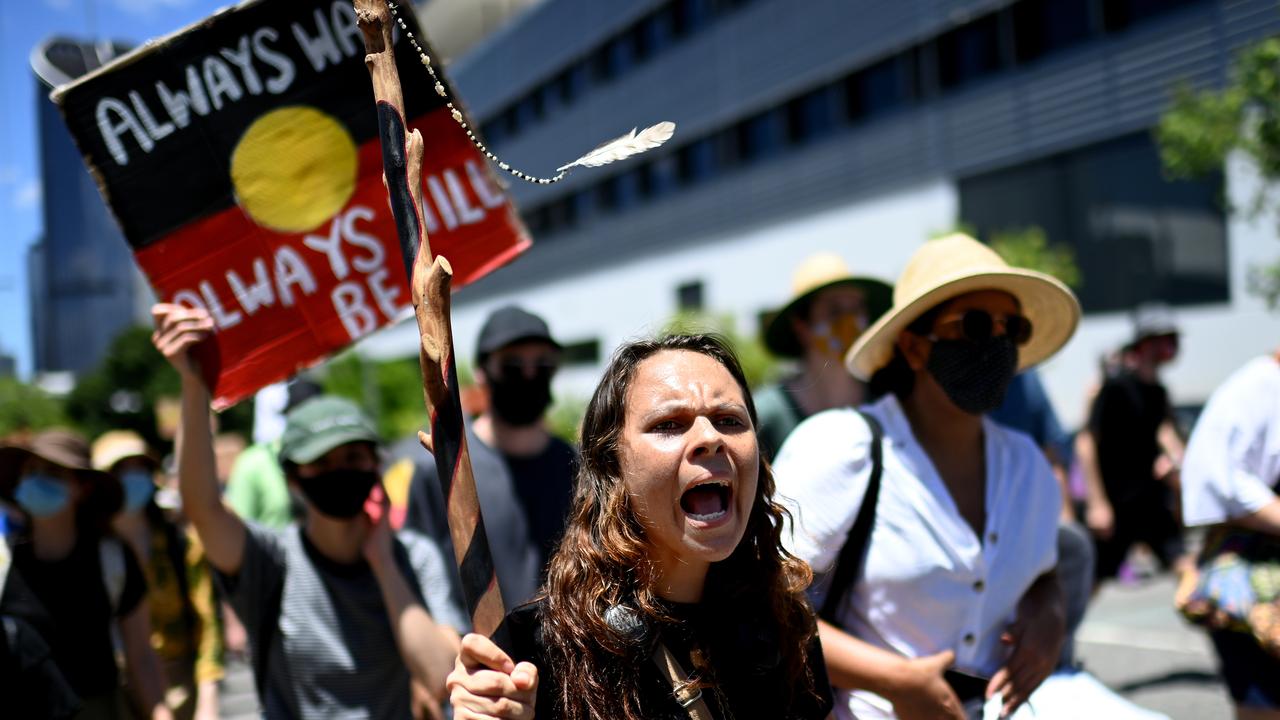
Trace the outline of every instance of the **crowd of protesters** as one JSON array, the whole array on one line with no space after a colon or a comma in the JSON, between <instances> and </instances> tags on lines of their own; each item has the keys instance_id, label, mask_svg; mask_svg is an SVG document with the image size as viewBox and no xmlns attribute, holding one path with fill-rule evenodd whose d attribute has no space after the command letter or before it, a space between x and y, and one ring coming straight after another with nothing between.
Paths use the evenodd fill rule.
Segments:
<instances>
[{"instance_id":1,"label":"crowd of protesters","mask_svg":"<svg viewBox=\"0 0 1280 720\"><path fill-rule=\"evenodd\" d=\"M1099 582L1131 575L1143 553L1182 575L1178 608L1208 626L1240 718L1280 718L1280 604L1255 593L1237 614L1212 578L1226 550L1244 565L1280 558L1280 354L1252 361L1214 394L1186 449L1158 370L1177 356L1178 328L1165 307L1139 307L1132 338L1105 362L1083 426L1073 437L1063 430L1034 368L1070 340L1081 314L1072 291L1048 275L1013 266L970 236L953 235L922 244L895 283L852 273L838 254L815 254L794 270L792 295L762 328L765 346L795 369L753 395L731 346L711 335L684 335L626 343L616 352L588 406L577 449L549 432L546 416L562 351L545 320L515 306L496 310L475 342L474 377L488 399L465 427L489 547L508 614L501 642L470 633L437 468L416 437L388 443L362 408L304 378L274 390L283 421L228 461L212 433L209 389L188 352L214 331L208 314L174 305L156 305L154 344L181 377L181 428L168 462L133 432L111 431L93 441L57 428L0 444L0 492L8 541L0 546L0 679L6 718L217 718L226 653L244 652L266 718L878 718L1063 717L1158 718L1104 688L1075 660L1073 635ZM1184 545L1184 524L1213 526L1198 561Z\"/></svg>"}]
</instances>

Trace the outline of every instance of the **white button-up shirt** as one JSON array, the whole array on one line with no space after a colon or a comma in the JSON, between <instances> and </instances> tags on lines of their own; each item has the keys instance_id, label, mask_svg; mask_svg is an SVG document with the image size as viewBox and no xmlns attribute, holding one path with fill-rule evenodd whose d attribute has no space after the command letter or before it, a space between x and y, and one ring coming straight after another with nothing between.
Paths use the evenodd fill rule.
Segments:
<instances>
[{"instance_id":1,"label":"white button-up shirt","mask_svg":"<svg viewBox=\"0 0 1280 720\"><path fill-rule=\"evenodd\" d=\"M981 540L961 514L928 456L918 444L896 398L891 395L864 409L881 421L884 430L883 471L875 521L862 575L840 606L840 624L858 638L907 657L923 657L949 649L956 653L956 669L990 677L1003 665L1008 652L998 639L1015 617L1017 603L1032 583L1056 565L1056 539L1061 493L1049 465L1030 437L983 419L986 465L986 525ZM796 527L783 537L788 549L820 575L831 571L858 514L870 477L870 429L853 409L837 409L814 415L795 429L781 449L774 468L780 500L792 513ZM837 691L837 718L894 718L889 702L867 691Z\"/></svg>"},{"instance_id":2,"label":"white button-up shirt","mask_svg":"<svg viewBox=\"0 0 1280 720\"><path fill-rule=\"evenodd\" d=\"M1277 498L1273 488L1280 478L1280 363L1272 356L1254 359L1234 373L1211 396L1194 429L1184 456L1181 478L1184 522L1189 526L1214 524L1254 513Z\"/></svg>"}]
</instances>

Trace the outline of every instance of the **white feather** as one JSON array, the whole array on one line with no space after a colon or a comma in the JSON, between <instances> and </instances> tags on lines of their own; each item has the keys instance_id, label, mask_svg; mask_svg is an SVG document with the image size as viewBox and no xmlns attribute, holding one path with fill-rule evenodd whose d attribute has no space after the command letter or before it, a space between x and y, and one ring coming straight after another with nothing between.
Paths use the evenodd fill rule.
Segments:
<instances>
[{"instance_id":1,"label":"white feather","mask_svg":"<svg viewBox=\"0 0 1280 720\"><path fill-rule=\"evenodd\" d=\"M559 173L577 166L594 167L611 163L658 147L672 137L676 126L673 122L664 121L638 132L635 128L629 133L599 146L580 158L557 169Z\"/></svg>"}]
</instances>

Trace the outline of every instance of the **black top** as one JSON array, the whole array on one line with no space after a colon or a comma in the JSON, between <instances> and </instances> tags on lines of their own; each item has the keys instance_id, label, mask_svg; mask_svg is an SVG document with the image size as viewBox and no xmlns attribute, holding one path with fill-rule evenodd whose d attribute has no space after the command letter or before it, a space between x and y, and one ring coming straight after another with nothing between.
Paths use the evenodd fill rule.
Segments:
<instances>
[{"instance_id":1,"label":"black top","mask_svg":"<svg viewBox=\"0 0 1280 720\"><path fill-rule=\"evenodd\" d=\"M1109 499L1113 505L1124 504L1142 496L1148 485L1154 481L1153 465L1160 452L1157 437L1159 426L1172 415L1167 392L1161 384L1144 382L1130 372L1122 372L1106 380L1091 408L1089 426L1095 441L1099 471Z\"/></svg>"},{"instance_id":2,"label":"black top","mask_svg":"<svg viewBox=\"0 0 1280 720\"><path fill-rule=\"evenodd\" d=\"M52 622L38 600L24 581L18 569L10 566L0 599L0 696L3 700L4 717L18 719L60 720L74 716L80 708L80 700L54 662L51 651L43 635L51 628Z\"/></svg>"},{"instance_id":3,"label":"black top","mask_svg":"<svg viewBox=\"0 0 1280 720\"><path fill-rule=\"evenodd\" d=\"M540 553L540 565L544 568L563 532L572 500L577 460L577 454L573 447L558 438L552 437L544 450L537 455L526 457L503 455L511 474L514 486L527 521L531 538Z\"/></svg>"},{"instance_id":4,"label":"black top","mask_svg":"<svg viewBox=\"0 0 1280 720\"><path fill-rule=\"evenodd\" d=\"M146 595L146 582L135 555L127 545L119 543L124 559L125 578L118 606L113 614L102 570L98 539L82 537L66 558L50 562L38 560L30 543L20 544L14 548L14 566L46 612L50 623L43 627L38 618L33 622L49 645L56 663L74 690L84 699L115 691L119 684L111 633L112 623L117 619L129 615Z\"/></svg>"},{"instance_id":5,"label":"black top","mask_svg":"<svg viewBox=\"0 0 1280 720\"><path fill-rule=\"evenodd\" d=\"M709 652L716 687L704 689L702 695L716 720L767 718L774 720L804 720L826 718L834 706L820 645L816 635L809 647L808 666L814 677L814 694L788 686L772 630L757 623L728 620L723 606L672 604L669 609L677 622L659 628L659 636L688 673L693 671L689 653L694 646L714 649ZM559 707L562 678L555 675L546 659L540 619L543 600L518 607L507 616L508 646L504 648L516 662L529 661L539 668L539 680L536 716L541 720L557 720L563 716ZM640 676L642 716L654 720L689 720L689 714L674 701L670 684L665 680L650 657L638 652L635 658L621 659L605 672L616 677Z\"/></svg>"}]
</instances>

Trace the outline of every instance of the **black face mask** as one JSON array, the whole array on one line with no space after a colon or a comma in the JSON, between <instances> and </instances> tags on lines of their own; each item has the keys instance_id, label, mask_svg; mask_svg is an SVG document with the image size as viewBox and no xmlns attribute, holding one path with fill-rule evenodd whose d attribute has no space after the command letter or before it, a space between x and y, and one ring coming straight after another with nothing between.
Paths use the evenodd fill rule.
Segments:
<instances>
[{"instance_id":1,"label":"black face mask","mask_svg":"<svg viewBox=\"0 0 1280 720\"><path fill-rule=\"evenodd\" d=\"M955 405L968 414L981 415L993 411L1002 403L1006 392L1016 373L1018 361L1017 345L1008 336L994 336L981 341L963 339L934 340L926 368Z\"/></svg>"},{"instance_id":2,"label":"black face mask","mask_svg":"<svg viewBox=\"0 0 1280 720\"><path fill-rule=\"evenodd\" d=\"M299 478L297 482L304 496L318 511L327 516L342 519L354 518L361 512L372 489L379 479L377 471L369 470L337 469L309 478Z\"/></svg>"},{"instance_id":3,"label":"black face mask","mask_svg":"<svg viewBox=\"0 0 1280 720\"><path fill-rule=\"evenodd\" d=\"M532 379L528 377L522 372L504 373L501 377L490 379L491 401L494 412L505 423L518 427L530 425L538 421L551 403L552 399L550 387L552 372L548 370L539 370Z\"/></svg>"}]
</instances>

